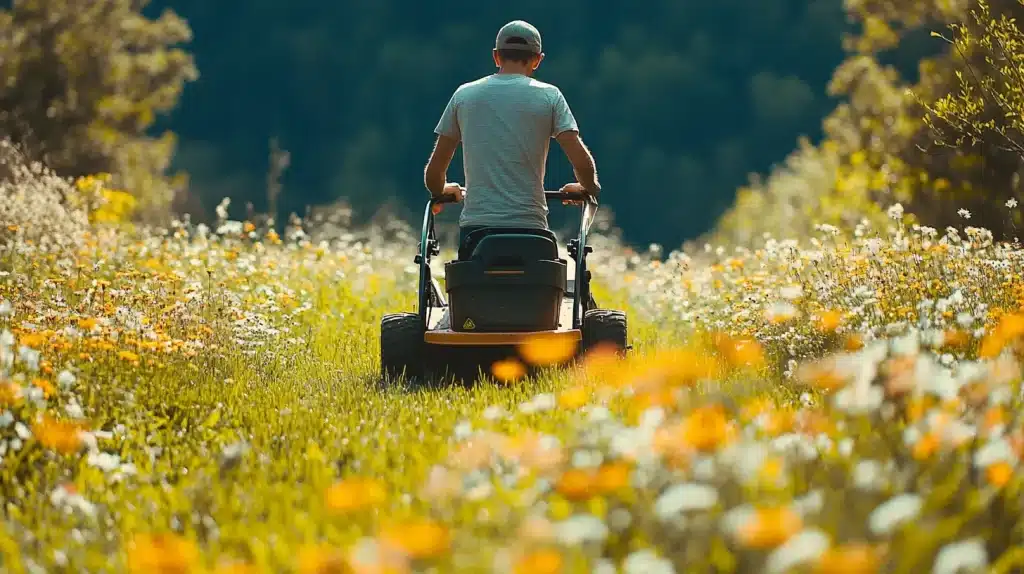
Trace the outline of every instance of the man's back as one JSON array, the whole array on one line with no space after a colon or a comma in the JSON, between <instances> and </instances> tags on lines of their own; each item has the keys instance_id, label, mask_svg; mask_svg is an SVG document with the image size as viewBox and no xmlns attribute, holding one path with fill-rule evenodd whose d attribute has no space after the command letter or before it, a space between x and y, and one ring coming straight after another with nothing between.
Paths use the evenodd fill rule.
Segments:
<instances>
[{"instance_id":1,"label":"man's back","mask_svg":"<svg viewBox=\"0 0 1024 574\"><path fill-rule=\"evenodd\" d=\"M547 228L547 207L544 195L544 176L550 140L564 131L578 129L574 118L561 92L556 87L520 74L495 74L463 85L454 93L437 126L436 132L462 141L466 191L460 227L493 226Z\"/></svg>"}]
</instances>

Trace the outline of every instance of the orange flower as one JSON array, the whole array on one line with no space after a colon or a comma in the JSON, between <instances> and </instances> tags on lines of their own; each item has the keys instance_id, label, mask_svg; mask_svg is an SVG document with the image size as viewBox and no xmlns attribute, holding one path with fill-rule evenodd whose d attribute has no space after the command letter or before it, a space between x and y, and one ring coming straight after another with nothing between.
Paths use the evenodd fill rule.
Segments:
<instances>
[{"instance_id":1,"label":"orange flower","mask_svg":"<svg viewBox=\"0 0 1024 574\"><path fill-rule=\"evenodd\" d=\"M417 559L435 557L449 550L451 543L451 537L447 527L435 521L423 518L411 520L386 527L381 534L381 541L385 546L398 550L410 558Z\"/></svg>"},{"instance_id":2,"label":"orange flower","mask_svg":"<svg viewBox=\"0 0 1024 574\"><path fill-rule=\"evenodd\" d=\"M751 422L761 415L769 412L775 407L775 403L770 398L762 396L747 400L740 408L740 418L743 422L747 423Z\"/></svg>"},{"instance_id":3,"label":"orange flower","mask_svg":"<svg viewBox=\"0 0 1024 574\"><path fill-rule=\"evenodd\" d=\"M944 348L955 349L960 349L966 347L970 341L971 335L963 329L950 329L944 332L943 337L942 345Z\"/></svg>"},{"instance_id":4,"label":"orange flower","mask_svg":"<svg viewBox=\"0 0 1024 574\"><path fill-rule=\"evenodd\" d=\"M30 348L37 349L45 343L45 335L41 333L28 333L21 336L19 339L20 344Z\"/></svg>"},{"instance_id":5,"label":"orange flower","mask_svg":"<svg viewBox=\"0 0 1024 574\"><path fill-rule=\"evenodd\" d=\"M735 429L727 419L724 408L719 405L708 405L697 408L683 421L681 431L681 441L699 452L712 452L731 440L735 434Z\"/></svg>"},{"instance_id":6,"label":"orange flower","mask_svg":"<svg viewBox=\"0 0 1024 574\"><path fill-rule=\"evenodd\" d=\"M917 360L915 356L901 356L886 360L881 366L880 371L886 377L885 386L888 396L893 397L902 396L908 393L914 389L916 385L916 373L915 369Z\"/></svg>"},{"instance_id":7,"label":"orange flower","mask_svg":"<svg viewBox=\"0 0 1024 574\"><path fill-rule=\"evenodd\" d=\"M122 360L127 362L136 363L138 362L139 358L138 354L126 350L118 352L118 357Z\"/></svg>"},{"instance_id":8,"label":"orange flower","mask_svg":"<svg viewBox=\"0 0 1024 574\"><path fill-rule=\"evenodd\" d=\"M619 356L617 348L609 343L602 343L590 349L584 356L581 363L583 376L587 379L601 384L605 384L622 378L623 371L627 368L627 362Z\"/></svg>"},{"instance_id":9,"label":"orange flower","mask_svg":"<svg viewBox=\"0 0 1024 574\"><path fill-rule=\"evenodd\" d=\"M337 482L327 489L325 496L326 507L332 512L343 513L374 507L383 504L387 498L387 493L383 484L376 480L370 478L354 477Z\"/></svg>"},{"instance_id":10,"label":"orange flower","mask_svg":"<svg viewBox=\"0 0 1024 574\"><path fill-rule=\"evenodd\" d=\"M77 422L59 421L48 415L44 415L33 423L32 431L35 436L45 447L63 454L70 454L79 450L83 445L81 434L83 428Z\"/></svg>"},{"instance_id":11,"label":"orange flower","mask_svg":"<svg viewBox=\"0 0 1024 574\"><path fill-rule=\"evenodd\" d=\"M514 574L557 574L562 572L564 561L563 557L557 550L551 549L542 549L530 553L522 557L515 565L513 571Z\"/></svg>"},{"instance_id":12,"label":"orange flower","mask_svg":"<svg viewBox=\"0 0 1024 574\"><path fill-rule=\"evenodd\" d=\"M298 574L350 574L354 571L342 551L324 544L302 546L297 555Z\"/></svg>"},{"instance_id":13,"label":"orange flower","mask_svg":"<svg viewBox=\"0 0 1024 574\"><path fill-rule=\"evenodd\" d=\"M793 430L796 424L796 415L791 409L778 409L767 412L765 417L763 428L767 435L775 437L789 432Z\"/></svg>"},{"instance_id":14,"label":"orange flower","mask_svg":"<svg viewBox=\"0 0 1024 574\"><path fill-rule=\"evenodd\" d=\"M835 331L840 326L842 319L842 315L840 312L833 310L828 310L821 313L817 321L817 328L824 332L830 333Z\"/></svg>"},{"instance_id":15,"label":"orange flower","mask_svg":"<svg viewBox=\"0 0 1024 574\"><path fill-rule=\"evenodd\" d=\"M795 375L797 379L801 382L826 392L834 391L846 385L847 381L838 371L833 361L829 359L826 359L813 363L801 365L797 368Z\"/></svg>"},{"instance_id":16,"label":"orange flower","mask_svg":"<svg viewBox=\"0 0 1024 574\"><path fill-rule=\"evenodd\" d=\"M859 350L864 347L863 338L859 335L855 334L851 334L844 339L844 349L848 351L855 351Z\"/></svg>"},{"instance_id":17,"label":"orange flower","mask_svg":"<svg viewBox=\"0 0 1024 574\"><path fill-rule=\"evenodd\" d=\"M44 397L49 398L55 393L55 389L51 383L45 379L37 378L32 381L33 385L39 388L43 391Z\"/></svg>"},{"instance_id":18,"label":"orange flower","mask_svg":"<svg viewBox=\"0 0 1024 574\"><path fill-rule=\"evenodd\" d=\"M129 570L136 573L155 574L181 574L196 571L199 561L199 551L193 542L171 533L159 533L157 534L141 534L134 537L128 549L127 561Z\"/></svg>"},{"instance_id":19,"label":"orange flower","mask_svg":"<svg viewBox=\"0 0 1024 574\"><path fill-rule=\"evenodd\" d=\"M593 474L581 469L572 468L565 471L559 478L555 485L556 491L566 498L573 501L586 500L595 494L597 489L596 478Z\"/></svg>"},{"instance_id":20,"label":"orange flower","mask_svg":"<svg viewBox=\"0 0 1024 574\"><path fill-rule=\"evenodd\" d=\"M522 378L526 375L526 367L519 361L514 359L498 360L492 364L491 371L493 376L502 382L513 382Z\"/></svg>"},{"instance_id":21,"label":"orange flower","mask_svg":"<svg viewBox=\"0 0 1024 574\"><path fill-rule=\"evenodd\" d=\"M1000 487L1005 486L1012 478L1014 471L1013 467L1009 463L1004 461L1000 461L986 467L986 477L989 482L995 486Z\"/></svg>"},{"instance_id":22,"label":"orange flower","mask_svg":"<svg viewBox=\"0 0 1024 574\"><path fill-rule=\"evenodd\" d=\"M748 338L735 339L725 334L717 333L712 338L718 350L732 367L761 367L765 361L764 353L762 347L756 340Z\"/></svg>"},{"instance_id":23,"label":"orange flower","mask_svg":"<svg viewBox=\"0 0 1024 574\"><path fill-rule=\"evenodd\" d=\"M938 449L939 443L939 438L935 432L929 432L920 438L912 447L912 454L915 459L920 461L925 460L933 456Z\"/></svg>"},{"instance_id":24,"label":"orange flower","mask_svg":"<svg viewBox=\"0 0 1024 574\"><path fill-rule=\"evenodd\" d=\"M993 358L999 355L1003 349L1008 343L1012 342L1024 334L1024 315L1018 314L1009 314L1002 317L996 327L983 338L979 352L979 357L984 358Z\"/></svg>"},{"instance_id":25,"label":"orange flower","mask_svg":"<svg viewBox=\"0 0 1024 574\"><path fill-rule=\"evenodd\" d=\"M519 352L526 362L535 366L547 366L564 362L572 358L577 350L577 341L566 334L558 333L545 333L531 336L519 346Z\"/></svg>"},{"instance_id":26,"label":"orange flower","mask_svg":"<svg viewBox=\"0 0 1024 574\"><path fill-rule=\"evenodd\" d=\"M847 544L828 549L818 560L814 570L815 574L872 574L879 571L881 564L881 559L878 552L874 547L864 544Z\"/></svg>"},{"instance_id":27,"label":"orange flower","mask_svg":"<svg viewBox=\"0 0 1024 574\"><path fill-rule=\"evenodd\" d=\"M741 526L738 532L738 539L742 545L752 548L764 549L777 547L785 542L803 527L803 522L799 514L787 507L757 508L751 519Z\"/></svg>"},{"instance_id":28,"label":"orange flower","mask_svg":"<svg viewBox=\"0 0 1024 574\"><path fill-rule=\"evenodd\" d=\"M619 491L628 486L630 477L631 467L625 462L618 461L602 464L598 469L596 475L596 485L599 491L603 493L611 493Z\"/></svg>"},{"instance_id":29,"label":"orange flower","mask_svg":"<svg viewBox=\"0 0 1024 574\"><path fill-rule=\"evenodd\" d=\"M983 416L983 421L981 426L986 430L990 431L996 427L1007 423L1010 418L1003 407L999 405L994 405L986 410Z\"/></svg>"},{"instance_id":30,"label":"orange flower","mask_svg":"<svg viewBox=\"0 0 1024 574\"><path fill-rule=\"evenodd\" d=\"M681 350L664 353L658 358L659 364L654 365L663 373L666 383L672 386L689 386L703 379L715 379L722 375L722 365L715 357L708 354L690 350Z\"/></svg>"}]
</instances>

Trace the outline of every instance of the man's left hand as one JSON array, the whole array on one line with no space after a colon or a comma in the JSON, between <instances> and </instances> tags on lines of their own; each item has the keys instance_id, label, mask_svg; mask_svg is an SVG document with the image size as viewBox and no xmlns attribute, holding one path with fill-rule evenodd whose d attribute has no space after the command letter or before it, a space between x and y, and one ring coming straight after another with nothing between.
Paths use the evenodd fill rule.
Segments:
<instances>
[{"instance_id":1,"label":"man's left hand","mask_svg":"<svg viewBox=\"0 0 1024 574\"><path fill-rule=\"evenodd\" d=\"M450 195L455 196L455 202L461 202L465 195L465 188L457 183L447 183L444 188L442 192L442 196L446 195Z\"/></svg>"}]
</instances>

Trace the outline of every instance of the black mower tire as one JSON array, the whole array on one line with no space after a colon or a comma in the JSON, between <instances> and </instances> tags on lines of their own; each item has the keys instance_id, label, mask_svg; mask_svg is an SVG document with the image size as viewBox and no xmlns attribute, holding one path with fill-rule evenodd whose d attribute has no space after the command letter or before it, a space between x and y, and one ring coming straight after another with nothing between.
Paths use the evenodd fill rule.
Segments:
<instances>
[{"instance_id":1,"label":"black mower tire","mask_svg":"<svg viewBox=\"0 0 1024 574\"><path fill-rule=\"evenodd\" d=\"M591 309L585 314L582 321L582 352L586 353L597 347L612 345L620 356L624 355L628 349L628 333L627 316L623 311L604 309Z\"/></svg>"},{"instance_id":2,"label":"black mower tire","mask_svg":"<svg viewBox=\"0 0 1024 574\"><path fill-rule=\"evenodd\" d=\"M381 374L386 383L393 383L404 374L407 379L415 380L423 376L424 344L425 327L417 313L394 313L384 315L381 321L380 345Z\"/></svg>"}]
</instances>

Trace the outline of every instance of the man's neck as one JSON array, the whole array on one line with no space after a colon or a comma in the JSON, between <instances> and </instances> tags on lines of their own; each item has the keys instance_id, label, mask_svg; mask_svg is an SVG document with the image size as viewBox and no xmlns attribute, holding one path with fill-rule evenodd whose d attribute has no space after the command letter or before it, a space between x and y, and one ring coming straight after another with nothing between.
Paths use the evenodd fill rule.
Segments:
<instances>
[{"instance_id":1,"label":"man's neck","mask_svg":"<svg viewBox=\"0 0 1024 574\"><path fill-rule=\"evenodd\" d=\"M516 75L531 76L530 72L525 68L501 67L503 68L499 68L498 75Z\"/></svg>"}]
</instances>

